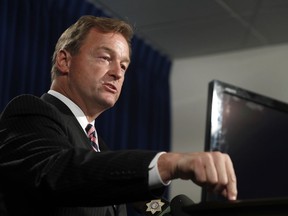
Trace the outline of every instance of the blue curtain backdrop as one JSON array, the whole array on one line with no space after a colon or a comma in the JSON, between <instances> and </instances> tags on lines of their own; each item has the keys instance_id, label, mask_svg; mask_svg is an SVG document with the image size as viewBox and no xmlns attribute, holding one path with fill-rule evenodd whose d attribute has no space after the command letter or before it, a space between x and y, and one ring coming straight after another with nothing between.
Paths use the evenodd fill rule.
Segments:
<instances>
[{"instance_id":1,"label":"blue curtain backdrop","mask_svg":"<svg viewBox=\"0 0 288 216\"><path fill-rule=\"evenodd\" d=\"M89 14L97 16L106 16L102 11L89 2L82 0L0 0L0 113L4 108L10 99L20 94L27 93L40 96L50 88L50 77L51 59L55 44L62 31L73 23L82 15ZM96 121L98 131L112 149L130 149L137 148L169 151L171 139L170 126L170 101L169 78L171 63L170 59L156 50L139 37L135 36L132 42L133 55L131 64L128 70L121 97L115 107L102 114Z\"/></svg>"}]
</instances>

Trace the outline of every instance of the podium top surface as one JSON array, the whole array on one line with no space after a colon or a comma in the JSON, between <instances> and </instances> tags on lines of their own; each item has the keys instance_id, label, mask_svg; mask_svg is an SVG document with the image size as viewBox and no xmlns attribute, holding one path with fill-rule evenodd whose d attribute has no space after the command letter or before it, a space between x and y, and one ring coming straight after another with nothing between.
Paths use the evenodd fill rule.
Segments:
<instances>
[{"instance_id":1,"label":"podium top surface","mask_svg":"<svg viewBox=\"0 0 288 216\"><path fill-rule=\"evenodd\" d=\"M288 197L286 198L280 198L258 199L247 200L225 201L214 201L200 202L200 203L187 206L183 207L183 211L189 214L202 213L212 213L222 212L220 213L226 212L228 213L237 212L237 213L245 211L245 212L249 211L251 212L255 211L259 212L259 210L263 211L264 212L277 210L278 211L282 211L284 210L288 212Z\"/></svg>"}]
</instances>

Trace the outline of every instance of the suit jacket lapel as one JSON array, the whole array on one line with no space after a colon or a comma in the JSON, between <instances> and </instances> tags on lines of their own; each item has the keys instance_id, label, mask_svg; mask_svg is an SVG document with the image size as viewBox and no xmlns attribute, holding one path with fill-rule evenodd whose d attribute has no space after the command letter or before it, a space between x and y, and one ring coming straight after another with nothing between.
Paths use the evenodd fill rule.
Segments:
<instances>
[{"instance_id":1,"label":"suit jacket lapel","mask_svg":"<svg viewBox=\"0 0 288 216\"><path fill-rule=\"evenodd\" d=\"M88 139L87 140L87 136L84 132L81 126L75 117L70 109L60 100L52 95L46 93L42 95L41 99L55 106L63 115L62 115L66 122L66 123L70 128L70 129L74 131L72 132L77 134L78 138L76 137L76 140L80 139L79 138L80 137L82 142L86 144L86 146L90 149L92 148L90 143ZM99 135L99 146L101 151L105 151L110 149L108 147L105 143ZM80 143L79 140L78 143Z\"/></svg>"},{"instance_id":2,"label":"suit jacket lapel","mask_svg":"<svg viewBox=\"0 0 288 216\"><path fill-rule=\"evenodd\" d=\"M67 128L67 136L69 136L74 145L80 145L78 146L82 148L85 147L90 149L92 148L88 138L87 137L81 126L72 112L62 101L52 95L46 93L42 95L41 99L51 104L57 108L61 113L63 115L61 115L65 122L65 124Z\"/></svg>"}]
</instances>

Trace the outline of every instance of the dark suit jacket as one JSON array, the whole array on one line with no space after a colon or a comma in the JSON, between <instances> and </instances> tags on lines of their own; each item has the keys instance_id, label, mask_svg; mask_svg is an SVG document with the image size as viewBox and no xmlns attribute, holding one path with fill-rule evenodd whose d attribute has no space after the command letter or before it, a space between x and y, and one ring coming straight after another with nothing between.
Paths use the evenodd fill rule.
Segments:
<instances>
[{"instance_id":1,"label":"dark suit jacket","mask_svg":"<svg viewBox=\"0 0 288 216\"><path fill-rule=\"evenodd\" d=\"M149 190L148 181L148 166L157 152L136 150L118 151L110 151L100 137L99 143L101 151L100 153L93 151L85 133L68 107L52 95L45 94L40 98L30 95L24 95L17 97L10 102L2 114L0 122L0 183L6 208L10 215L48 216L52 215L71 216L75 215L80 216L104 216L115 215L115 210L110 206L135 201L153 199L157 192ZM125 208L119 206L120 215L125 215Z\"/></svg>"}]
</instances>

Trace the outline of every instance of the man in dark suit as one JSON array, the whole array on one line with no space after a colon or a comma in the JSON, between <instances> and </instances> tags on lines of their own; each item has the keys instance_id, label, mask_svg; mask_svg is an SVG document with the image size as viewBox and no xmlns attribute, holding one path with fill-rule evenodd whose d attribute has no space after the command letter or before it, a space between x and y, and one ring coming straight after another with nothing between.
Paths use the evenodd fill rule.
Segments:
<instances>
[{"instance_id":1,"label":"man in dark suit","mask_svg":"<svg viewBox=\"0 0 288 216\"><path fill-rule=\"evenodd\" d=\"M212 191L223 194L228 199L237 199L236 179L232 163L228 155L217 152L184 153L160 152L136 150L110 151L101 138L97 134L93 127L95 119L103 112L115 104L120 94L125 74L130 62L132 29L127 23L114 19L83 16L63 33L57 42L53 56L52 77L52 82L50 90L40 98L30 95L21 95L12 100L3 111L0 122L0 189L3 195L4 204L9 215L30 215L93 216L126 215L124 203L142 201L160 197L164 187L169 185L170 181L177 178L193 180L197 185L210 187ZM88 124L93 125L88 130L86 135L86 128Z\"/></svg>"}]
</instances>

